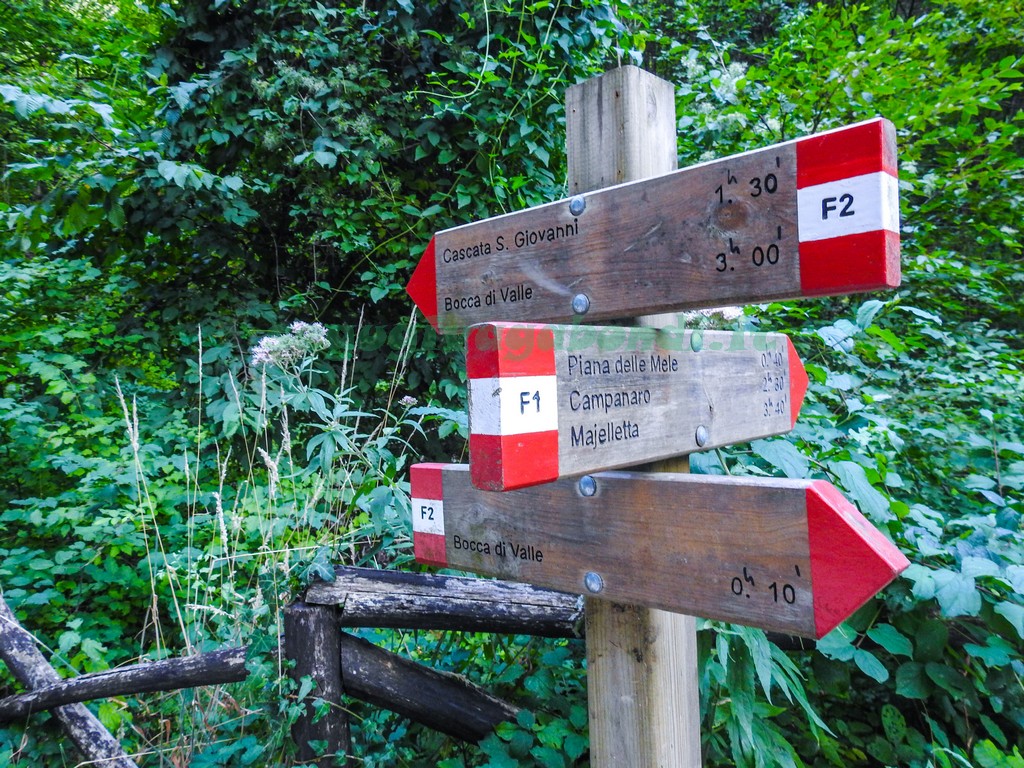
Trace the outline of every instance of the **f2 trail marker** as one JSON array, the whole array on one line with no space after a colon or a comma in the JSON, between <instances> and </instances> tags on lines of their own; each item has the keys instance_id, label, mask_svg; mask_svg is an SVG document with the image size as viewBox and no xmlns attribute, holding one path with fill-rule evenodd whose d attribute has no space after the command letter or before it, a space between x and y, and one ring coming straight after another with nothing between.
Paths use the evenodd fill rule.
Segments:
<instances>
[{"instance_id":1,"label":"f2 trail marker","mask_svg":"<svg viewBox=\"0 0 1024 768\"><path fill-rule=\"evenodd\" d=\"M784 334L615 327L487 323L472 327L467 338L467 372L469 380L470 467L474 486L488 490L510 490L575 475L629 466L787 432L796 421L809 380L792 344Z\"/></svg>"},{"instance_id":2,"label":"f2 trail marker","mask_svg":"<svg viewBox=\"0 0 1024 768\"><path fill-rule=\"evenodd\" d=\"M821 639L910 565L901 552L867 521L830 483L820 481L610 472L499 494L474 489L466 465L418 464L411 468L414 550L417 561L613 600L751 625L772 630Z\"/></svg>"},{"instance_id":3,"label":"f2 trail marker","mask_svg":"<svg viewBox=\"0 0 1024 768\"><path fill-rule=\"evenodd\" d=\"M565 322L585 317L587 322L688 309L801 297L847 294L900 285L898 191L894 127L880 118L646 179L435 233L406 287L410 297L440 333L457 333L476 323L492 321Z\"/></svg>"}]
</instances>

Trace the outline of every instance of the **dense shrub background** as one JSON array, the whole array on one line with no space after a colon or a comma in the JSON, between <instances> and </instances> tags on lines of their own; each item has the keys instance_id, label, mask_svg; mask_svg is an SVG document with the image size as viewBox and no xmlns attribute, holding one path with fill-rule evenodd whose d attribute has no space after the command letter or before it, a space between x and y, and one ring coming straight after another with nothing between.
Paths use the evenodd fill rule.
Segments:
<instances>
[{"instance_id":1,"label":"dense shrub background","mask_svg":"<svg viewBox=\"0 0 1024 768\"><path fill-rule=\"evenodd\" d=\"M790 332L813 380L797 429L786 437L692 457L695 472L825 477L838 485L914 562L907 574L811 651L782 651L760 631L705 622L700 632L705 755L707 765L1020 766L1024 711L1024 612L1021 221L1024 180L1021 67L1024 14L1018 3L735 0L480 3L385 0L333 7L303 0L179 2L150 7L125 2L11 0L0 8L0 213L5 221L0 276L0 590L61 673L72 674L240 643L252 645L251 674L246 684L97 702L98 715L145 765L270 765L288 762L294 695L273 658L281 607L333 562L410 569L407 468L414 460L464 458L464 380L458 340L439 339L413 311L402 289L429 236L438 229L564 197L564 89L621 63L639 63L676 83L681 167L881 114L895 122L899 136L904 286L889 294L749 307L734 326ZM458 746L382 712L354 704L356 750L369 765L587 765L586 704L581 644L478 635L378 632L370 638L436 666L462 672L528 709L478 748ZM75 765L47 715L0 729L0 764ZM18 690L5 672L0 691Z\"/></svg>"}]
</instances>

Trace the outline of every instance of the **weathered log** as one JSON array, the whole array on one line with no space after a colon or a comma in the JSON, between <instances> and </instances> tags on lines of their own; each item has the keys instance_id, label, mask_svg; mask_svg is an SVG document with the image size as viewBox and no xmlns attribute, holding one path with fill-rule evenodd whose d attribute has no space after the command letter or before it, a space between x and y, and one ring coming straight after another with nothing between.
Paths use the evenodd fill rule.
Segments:
<instances>
[{"instance_id":1,"label":"weathered log","mask_svg":"<svg viewBox=\"0 0 1024 768\"><path fill-rule=\"evenodd\" d=\"M299 602L289 605L284 612L285 657L294 662L288 675L297 682L308 676L316 684L310 696L327 703L327 709L318 718L312 700L304 701L304 711L292 725L292 736L298 747L298 757L300 761L324 768L330 768L337 763L334 756L340 752L348 753L350 749L349 719L342 706L341 656L335 606L311 605ZM313 746L314 741L320 743L323 748L320 752Z\"/></svg>"},{"instance_id":2,"label":"weathered log","mask_svg":"<svg viewBox=\"0 0 1024 768\"><path fill-rule=\"evenodd\" d=\"M4 600L0 597L0 656L18 681L32 689L41 688L58 683L62 680L35 645L34 639L20 624ZM136 763L128 757L121 745L84 705L76 703L57 707L54 713L71 740L82 754L90 763L107 768L137 768Z\"/></svg>"},{"instance_id":3,"label":"weathered log","mask_svg":"<svg viewBox=\"0 0 1024 768\"><path fill-rule=\"evenodd\" d=\"M390 710L455 738L469 742L478 742L490 734L499 723L514 719L518 713L518 708L486 692L461 676L428 668L347 633L341 633L342 685L346 693L367 702Z\"/></svg>"},{"instance_id":4,"label":"weathered log","mask_svg":"<svg viewBox=\"0 0 1024 768\"><path fill-rule=\"evenodd\" d=\"M72 703L123 695L175 690L203 685L216 685L242 681L246 678L246 647L221 649L213 652L138 664L62 680L53 684L0 700L0 723L26 718L33 713Z\"/></svg>"},{"instance_id":5,"label":"weathered log","mask_svg":"<svg viewBox=\"0 0 1024 768\"><path fill-rule=\"evenodd\" d=\"M346 695L390 710L461 740L475 742L489 734L497 724L515 716L516 707L492 696L458 675L436 671L387 651L346 633L339 633L343 688ZM37 690L0 699L0 723L26 717L29 713L87 700L211 684L243 681L248 673L245 667L247 648L231 648L189 657L170 659L53 682ZM149 676L149 668L158 666L159 675ZM150 677L159 678L158 685ZM141 679L145 687L137 687Z\"/></svg>"},{"instance_id":6,"label":"weathered log","mask_svg":"<svg viewBox=\"0 0 1024 768\"><path fill-rule=\"evenodd\" d=\"M305 602L313 604L338 605L340 626L351 627L370 626L379 628L434 629L577 638L582 636L584 619L582 596L498 580L346 567L336 567L333 582L315 582L306 589Z\"/></svg>"}]
</instances>

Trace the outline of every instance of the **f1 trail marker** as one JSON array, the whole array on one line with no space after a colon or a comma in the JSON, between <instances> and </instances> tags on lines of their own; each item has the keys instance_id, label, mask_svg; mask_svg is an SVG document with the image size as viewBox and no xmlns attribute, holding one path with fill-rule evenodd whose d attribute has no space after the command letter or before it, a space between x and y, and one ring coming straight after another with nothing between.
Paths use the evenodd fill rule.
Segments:
<instances>
[{"instance_id":1,"label":"f1 trail marker","mask_svg":"<svg viewBox=\"0 0 1024 768\"><path fill-rule=\"evenodd\" d=\"M585 317L588 322L663 312L809 296L839 295L900 285L898 193L894 128L888 120L878 119L556 202L435 233L407 286L408 294L440 333L462 332L472 324L491 321L564 322Z\"/></svg>"},{"instance_id":2,"label":"f1 trail marker","mask_svg":"<svg viewBox=\"0 0 1024 768\"><path fill-rule=\"evenodd\" d=\"M473 488L466 465L419 464L411 467L414 549L418 562L474 572L608 599L751 625L771 630L821 639L910 565L901 552L866 520L831 484L821 481L608 472L497 495Z\"/></svg>"},{"instance_id":3,"label":"f1 trail marker","mask_svg":"<svg viewBox=\"0 0 1024 768\"><path fill-rule=\"evenodd\" d=\"M795 424L809 380L792 344L784 334L613 327L487 323L471 327L467 341L467 372L469 380L470 467L474 486L488 490L508 490L606 469L620 468L787 432Z\"/></svg>"}]
</instances>

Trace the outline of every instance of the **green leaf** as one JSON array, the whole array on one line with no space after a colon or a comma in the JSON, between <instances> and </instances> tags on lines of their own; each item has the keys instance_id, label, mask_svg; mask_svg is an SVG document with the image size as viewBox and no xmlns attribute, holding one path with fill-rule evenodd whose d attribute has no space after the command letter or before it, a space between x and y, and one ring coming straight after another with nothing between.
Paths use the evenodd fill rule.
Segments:
<instances>
[{"instance_id":1,"label":"green leaf","mask_svg":"<svg viewBox=\"0 0 1024 768\"><path fill-rule=\"evenodd\" d=\"M993 635L987 638L986 645L982 646L972 643L966 643L963 648L968 654L983 661L990 667L1002 667L1010 664L1014 657L1015 652L1012 646L1000 637Z\"/></svg>"},{"instance_id":2,"label":"green leaf","mask_svg":"<svg viewBox=\"0 0 1024 768\"><path fill-rule=\"evenodd\" d=\"M898 695L913 699L923 699L927 698L933 687L925 672L923 663L910 661L903 664L896 669L896 691Z\"/></svg>"},{"instance_id":3,"label":"green leaf","mask_svg":"<svg viewBox=\"0 0 1024 768\"><path fill-rule=\"evenodd\" d=\"M856 649L852 642L856 635L847 625L841 624L817 642L817 650L829 658L839 661L847 661L855 657Z\"/></svg>"},{"instance_id":4,"label":"green leaf","mask_svg":"<svg viewBox=\"0 0 1024 768\"><path fill-rule=\"evenodd\" d=\"M982 605L981 593L977 590L974 578L946 569L939 569L932 573L935 584L935 596L939 603L942 614L948 617L965 616L975 616L980 612Z\"/></svg>"},{"instance_id":5,"label":"green leaf","mask_svg":"<svg viewBox=\"0 0 1024 768\"><path fill-rule=\"evenodd\" d=\"M961 562L961 572L966 576L974 578L981 576L999 576L1001 570L998 564L987 558L972 556L965 556Z\"/></svg>"},{"instance_id":6,"label":"green leaf","mask_svg":"<svg viewBox=\"0 0 1024 768\"><path fill-rule=\"evenodd\" d=\"M887 498L872 486L863 467L851 461L837 461L828 463L830 470L836 474L843 488L847 490L864 514L877 520L884 520L889 514L889 502Z\"/></svg>"},{"instance_id":7,"label":"green leaf","mask_svg":"<svg viewBox=\"0 0 1024 768\"><path fill-rule=\"evenodd\" d=\"M990 740L985 739L979 742L974 748L973 757L979 768L1024 768L1024 758L1021 754L1018 747L1014 746L1012 754L1004 753Z\"/></svg>"},{"instance_id":8,"label":"green leaf","mask_svg":"<svg viewBox=\"0 0 1024 768\"><path fill-rule=\"evenodd\" d=\"M889 677L889 673L885 666L878 659L878 658L868 651L859 648L854 651L853 659L858 668L867 675L880 683L887 681Z\"/></svg>"},{"instance_id":9,"label":"green leaf","mask_svg":"<svg viewBox=\"0 0 1024 768\"><path fill-rule=\"evenodd\" d=\"M1014 628L1021 639L1024 639L1024 606L1019 605L1008 601L1003 601L996 605L994 611L1008 620Z\"/></svg>"},{"instance_id":10,"label":"green leaf","mask_svg":"<svg viewBox=\"0 0 1024 768\"><path fill-rule=\"evenodd\" d=\"M566 763L565 758L562 753L551 747L547 746L537 746L532 749L531 753L544 768L565 768Z\"/></svg>"},{"instance_id":11,"label":"green leaf","mask_svg":"<svg viewBox=\"0 0 1024 768\"><path fill-rule=\"evenodd\" d=\"M913 656L913 647L911 641L894 627L888 624L881 624L873 627L867 632L867 636L877 643L888 652L894 655Z\"/></svg>"},{"instance_id":12,"label":"green leaf","mask_svg":"<svg viewBox=\"0 0 1024 768\"><path fill-rule=\"evenodd\" d=\"M1018 565L1011 565L1006 568L1005 577L1010 583L1013 590L1019 594L1024 594L1024 566Z\"/></svg>"},{"instance_id":13,"label":"green leaf","mask_svg":"<svg viewBox=\"0 0 1024 768\"><path fill-rule=\"evenodd\" d=\"M928 677L939 686L955 697L959 697L963 694L965 687L964 681L960 672L944 664L934 662L930 662L925 665L925 671Z\"/></svg>"},{"instance_id":14,"label":"green leaf","mask_svg":"<svg viewBox=\"0 0 1024 768\"><path fill-rule=\"evenodd\" d=\"M313 158L316 163L323 167L332 168L336 166L339 157L334 153L323 150L318 150L313 153Z\"/></svg>"},{"instance_id":15,"label":"green leaf","mask_svg":"<svg viewBox=\"0 0 1024 768\"><path fill-rule=\"evenodd\" d=\"M756 440L751 443L751 448L753 452L778 469L787 477L797 479L803 479L809 477L809 460L790 442L783 440Z\"/></svg>"},{"instance_id":16,"label":"green leaf","mask_svg":"<svg viewBox=\"0 0 1024 768\"><path fill-rule=\"evenodd\" d=\"M887 304L883 301L872 299L863 303L858 310L856 321L857 326L861 329L866 329L871 325L878 314Z\"/></svg>"},{"instance_id":17,"label":"green leaf","mask_svg":"<svg viewBox=\"0 0 1024 768\"><path fill-rule=\"evenodd\" d=\"M888 703L882 706L880 714L882 724L887 738L894 744L900 744L905 739L907 728L906 719L897 707Z\"/></svg>"}]
</instances>

